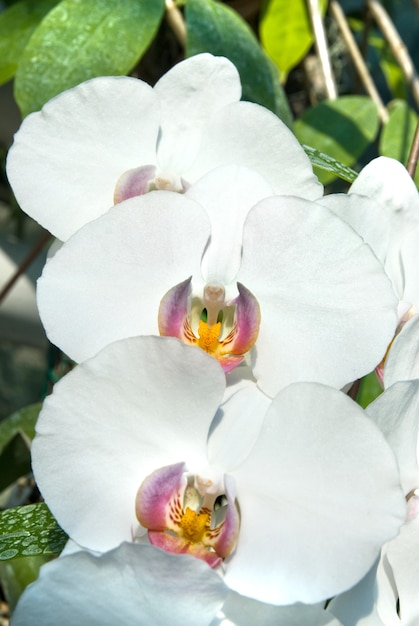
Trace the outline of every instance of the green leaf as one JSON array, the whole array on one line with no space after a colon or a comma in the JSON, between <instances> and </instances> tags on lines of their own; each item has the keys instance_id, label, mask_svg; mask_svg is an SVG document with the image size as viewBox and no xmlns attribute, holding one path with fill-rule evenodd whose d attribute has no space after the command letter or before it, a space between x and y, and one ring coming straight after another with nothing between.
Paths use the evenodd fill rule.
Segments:
<instances>
[{"instance_id":1,"label":"green leaf","mask_svg":"<svg viewBox=\"0 0 419 626\"><path fill-rule=\"evenodd\" d=\"M0 512L0 562L26 556L45 555L51 555L60 553L64 547L68 537L59 526L47 507L43 502L9 509Z\"/></svg>"},{"instance_id":2,"label":"green leaf","mask_svg":"<svg viewBox=\"0 0 419 626\"><path fill-rule=\"evenodd\" d=\"M0 492L4 490L22 476L28 474L31 470L31 461L30 450L27 443L20 433L16 433L10 440L2 450L0 454Z\"/></svg>"},{"instance_id":3,"label":"green leaf","mask_svg":"<svg viewBox=\"0 0 419 626\"><path fill-rule=\"evenodd\" d=\"M262 6L261 17L259 31L262 44L267 53L274 61L280 71L285 74L296 65L305 56L313 42L312 28L307 8L306 0L266 0ZM327 5L327 0L320 0L321 11L324 15Z\"/></svg>"},{"instance_id":4,"label":"green leaf","mask_svg":"<svg viewBox=\"0 0 419 626\"><path fill-rule=\"evenodd\" d=\"M354 164L377 135L379 124L377 108L373 101L368 96L343 96L335 100L325 101L309 109L295 122L294 131L299 141L316 149L332 157L345 165L350 166ZM319 176L323 183L330 182L335 177L331 174L320 174Z\"/></svg>"},{"instance_id":5,"label":"green leaf","mask_svg":"<svg viewBox=\"0 0 419 626\"><path fill-rule=\"evenodd\" d=\"M417 116L407 103L401 100L395 100L389 106L389 119L384 128L381 134L379 145L379 153L384 156L390 157L398 160L405 165L407 164L418 120ZM419 185L419 171L418 167L414 179L417 185Z\"/></svg>"},{"instance_id":6,"label":"green leaf","mask_svg":"<svg viewBox=\"0 0 419 626\"><path fill-rule=\"evenodd\" d=\"M11 611L13 611L18 601L20 596L28 584L35 581L38 578L40 567L53 558L52 554L35 556L16 559L8 561L0 561L0 584L8 604Z\"/></svg>"},{"instance_id":7,"label":"green leaf","mask_svg":"<svg viewBox=\"0 0 419 626\"><path fill-rule=\"evenodd\" d=\"M185 11L187 30L186 56L190 56L203 52L209 52L215 55L227 57L238 69L242 83L243 93L243 99L260 104L277 114L288 126L292 126L292 118L286 97L279 82L278 72L271 61L264 52L247 23L234 11L230 7L212 0L188 0Z\"/></svg>"},{"instance_id":8,"label":"green leaf","mask_svg":"<svg viewBox=\"0 0 419 626\"><path fill-rule=\"evenodd\" d=\"M354 182L358 174L352 169L333 158L307 145L302 145L313 166L326 171L331 172L336 176L350 183Z\"/></svg>"},{"instance_id":9,"label":"green leaf","mask_svg":"<svg viewBox=\"0 0 419 626\"><path fill-rule=\"evenodd\" d=\"M59 0L22 0L0 14L0 85L12 78L16 71L20 57L30 37L35 29L46 14L56 5Z\"/></svg>"},{"instance_id":10,"label":"green leaf","mask_svg":"<svg viewBox=\"0 0 419 626\"><path fill-rule=\"evenodd\" d=\"M10 416L0 422L0 492L17 480L31 471L30 447L30 442L33 438L35 434L35 425L41 406L40 402L24 408L14 413Z\"/></svg>"},{"instance_id":11,"label":"green leaf","mask_svg":"<svg viewBox=\"0 0 419 626\"><path fill-rule=\"evenodd\" d=\"M85 2L81 0L62 0L47 16L33 34L23 54L16 74L15 89L15 96L23 115L41 108L44 103L57 94L90 78L101 75L119 75L128 73L136 64L149 45L159 25L164 9L164 0L144 0L140 1L98 0L94 2Z\"/></svg>"},{"instance_id":12,"label":"green leaf","mask_svg":"<svg viewBox=\"0 0 419 626\"><path fill-rule=\"evenodd\" d=\"M14 413L0 422L0 452L18 432L19 433L23 434L30 440L32 440L35 434L35 425L42 405L41 403L37 403L19 410Z\"/></svg>"}]
</instances>

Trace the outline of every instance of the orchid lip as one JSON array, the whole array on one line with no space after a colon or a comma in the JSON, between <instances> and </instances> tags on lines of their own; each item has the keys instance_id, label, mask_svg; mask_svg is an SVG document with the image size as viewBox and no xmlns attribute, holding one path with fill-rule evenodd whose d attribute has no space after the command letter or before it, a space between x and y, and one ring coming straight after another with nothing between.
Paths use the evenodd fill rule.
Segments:
<instances>
[{"instance_id":1,"label":"orchid lip","mask_svg":"<svg viewBox=\"0 0 419 626\"><path fill-rule=\"evenodd\" d=\"M158 469L145 478L138 491L136 499L136 514L141 525L147 529L150 543L168 552L189 554L205 561L213 568L218 567L226 557L234 551L237 541L240 524L239 512L235 499L235 488L230 476L223 479L212 472L208 475L187 475L185 463L178 463Z\"/></svg>"},{"instance_id":2,"label":"orchid lip","mask_svg":"<svg viewBox=\"0 0 419 626\"><path fill-rule=\"evenodd\" d=\"M203 297L199 299L199 306L192 305L192 281L191 277L170 289L161 300L158 317L159 331L162 336L173 336L188 344L197 346L218 360L223 369L227 373L244 361L246 353L252 348L257 339L260 323L260 310L258 302L251 292L241 283L237 283L238 296L226 303L224 286L218 283L207 283L203 290Z\"/></svg>"},{"instance_id":3,"label":"orchid lip","mask_svg":"<svg viewBox=\"0 0 419 626\"><path fill-rule=\"evenodd\" d=\"M123 201L136 196L140 196L155 190L162 190L183 193L190 187L189 183L179 176L173 175L158 171L155 165L148 164L132 169L128 170L122 174L116 184L114 194L114 203L117 204Z\"/></svg>"}]
</instances>

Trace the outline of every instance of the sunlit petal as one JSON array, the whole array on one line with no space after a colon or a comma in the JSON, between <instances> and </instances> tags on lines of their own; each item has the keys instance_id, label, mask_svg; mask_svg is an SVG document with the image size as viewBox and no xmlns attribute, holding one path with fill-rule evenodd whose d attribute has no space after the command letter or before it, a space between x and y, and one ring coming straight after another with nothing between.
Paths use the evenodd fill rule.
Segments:
<instances>
[{"instance_id":1,"label":"sunlit petal","mask_svg":"<svg viewBox=\"0 0 419 626\"><path fill-rule=\"evenodd\" d=\"M60 381L45 402L38 423L32 450L34 472L40 489L59 523L73 539L82 546L97 550L105 550L117 546L122 540L131 540L138 523L135 514L135 497L143 479L158 468L183 461L190 471L200 470L207 462L206 444L209 427L221 400L225 385L224 375L217 362L202 351L185 345L175 339L155 337L139 337L110 344L95 358L78 367Z\"/></svg>"}]
</instances>

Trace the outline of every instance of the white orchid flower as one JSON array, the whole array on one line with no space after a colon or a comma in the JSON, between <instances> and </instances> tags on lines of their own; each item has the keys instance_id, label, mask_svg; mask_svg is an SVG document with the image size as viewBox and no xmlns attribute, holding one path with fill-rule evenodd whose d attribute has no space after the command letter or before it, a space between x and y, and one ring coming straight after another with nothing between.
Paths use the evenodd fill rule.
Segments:
<instances>
[{"instance_id":1,"label":"white orchid flower","mask_svg":"<svg viewBox=\"0 0 419 626\"><path fill-rule=\"evenodd\" d=\"M395 382L367 408L367 412L382 431L395 454L398 463L402 488L407 500L407 519L398 536L383 547L378 562L363 580L351 590L339 596L332 601L329 610L342 621L343 626L416 626L419 622L419 603L418 599L419 577L419 387L419 379Z\"/></svg>"},{"instance_id":2,"label":"white orchid flower","mask_svg":"<svg viewBox=\"0 0 419 626\"><path fill-rule=\"evenodd\" d=\"M396 299L390 282L372 251L353 230L324 207L295 196L269 196L272 192L265 180L248 168L228 166L211 171L184 194L158 191L127 200L76 233L48 263L38 284L38 305L49 339L76 361L82 361L116 339L143 334L170 335L199 346L220 360L226 371L240 363L254 344L250 357L253 372L261 388L271 396L291 382L308 380L329 384L338 388L369 372L382 357L396 327Z\"/></svg>"},{"instance_id":3,"label":"white orchid flower","mask_svg":"<svg viewBox=\"0 0 419 626\"><path fill-rule=\"evenodd\" d=\"M309 199L321 198L323 189L313 172L309 160L291 131L271 112L255 103L240 102L241 90L239 75L234 65L226 59L205 53L190 58L176 65L151 88L147 83L131 77L98 77L81 84L55 97L39 111L25 118L7 158L7 174L21 208L39 222L56 237L63 241L85 224L107 211L111 206L133 195L140 195L152 189L183 191L207 172L220 165L234 163L252 168L263 174L277 193L297 194Z\"/></svg>"},{"instance_id":4,"label":"white orchid flower","mask_svg":"<svg viewBox=\"0 0 419 626\"><path fill-rule=\"evenodd\" d=\"M399 322L405 321L419 310L419 195L415 184L405 168L399 161L386 157L380 157L371 161L360 173L347 194L332 194L323 198L320 202L334 211L357 231L372 248L382 262L386 271L392 282L399 299Z\"/></svg>"},{"instance_id":5,"label":"white orchid flower","mask_svg":"<svg viewBox=\"0 0 419 626\"><path fill-rule=\"evenodd\" d=\"M235 592L269 604L315 603L342 591L356 583L373 564L383 543L395 536L406 514L394 456L381 433L357 405L341 392L316 384L293 384L270 401L251 381L242 381L224 397L225 375L215 359L172 338L138 337L110 344L99 355L79 366L58 383L41 411L32 451L34 473L43 496L59 524L80 547L103 554L125 542L149 541L173 553L187 553L203 560L222 574L226 585Z\"/></svg>"}]
</instances>

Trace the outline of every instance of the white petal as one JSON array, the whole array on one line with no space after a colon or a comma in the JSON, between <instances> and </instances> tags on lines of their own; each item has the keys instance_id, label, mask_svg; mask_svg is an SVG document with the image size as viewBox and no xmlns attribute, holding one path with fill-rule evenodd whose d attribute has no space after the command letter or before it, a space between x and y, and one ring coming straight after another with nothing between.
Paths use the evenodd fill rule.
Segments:
<instances>
[{"instance_id":1,"label":"white petal","mask_svg":"<svg viewBox=\"0 0 419 626\"><path fill-rule=\"evenodd\" d=\"M160 100L162 113L161 118L162 134L159 141L158 152L158 163L161 169L183 174L193 161L201 143L201 131L211 116L229 103L239 101L241 96L241 85L238 71L230 61L223 57L216 57L207 53L191 57L176 65L157 82L154 88Z\"/></svg>"},{"instance_id":2,"label":"white petal","mask_svg":"<svg viewBox=\"0 0 419 626\"><path fill-rule=\"evenodd\" d=\"M376 577L376 566L374 566L362 580L358 584L348 591L333 598L327 610L340 619L344 626L401 626L399 621L395 623L394 621L383 623L377 611L377 605L378 589Z\"/></svg>"},{"instance_id":3,"label":"white petal","mask_svg":"<svg viewBox=\"0 0 419 626\"><path fill-rule=\"evenodd\" d=\"M261 310L261 323L259 335L254 351L254 373L262 390L272 396L281 388L292 382L305 380L325 383L339 388L372 370L380 362L395 331L397 301L389 280L372 251L350 227L324 207L293 197L276 197L263 200L250 211L244 228L243 257L238 279L257 297Z\"/></svg>"},{"instance_id":4,"label":"white petal","mask_svg":"<svg viewBox=\"0 0 419 626\"><path fill-rule=\"evenodd\" d=\"M385 389L399 381L406 380L419 379L419 316L415 316L404 326L402 330L396 337L391 347L385 364L384 375L384 379Z\"/></svg>"},{"instance_id":5,"label":"white petal","mask_svg":"<svg viewBox=\"0 0 419 626\"><path fill-rule=\"evenodd\" d=\"M310 162L303 149L291 131L276 115L257 104L246 102L240 102L226 106L210 119L202 137L201 148L191 169L185 172L184 177L191 182L196 181L201 176L212 169L222 165L235 164L251 168L264 177L273 188L276 194L284 194L296 195L312 200L320 198L323 193L323 188L314 174Z\"/></svg>"},{"instance_id":6,"label":"white petal","mask_svg":"<svg viewBox=\"0 0 419 626\"><path fill-rule=\"evenodd\" d=\"M380 157L371 161L360 173L348 192L370 197L383 206L392 219L396 219L404 214L415 216L419 208L419 199L417 190L415 184L404 166L396 160L386 157Z\"/></svg>"},{"instance_id":7,"label":"white petal","mask_svg":"<svg viewBox=\"0 0 419 626\"><path fill-rule=\"evenodd\" d=\"M270 399L260 391L255 382L248 380L243 380L236 384L228 387L222 403L211 428L211 433L208 444L208 456L211 464L222 467L227 473L246 459L256 442L260 433L266 413L271 403Z\"/></svg>"},{"instance_id":8,"label":"white petal","mask_svg":"<svg viewBox=\"0 0 419 626\"><path fill-rule=\"evenodd\" d=\"M390 238L391 221L381 205L377 203L374 199L356 194L331 194L325 196L316 202L325 206L347 223L369 244L383 264L387 255Z\"/></svg>"},{"instance_id":9,"label":"white petal","mask_svg":"<svg viewBox=\"0 0 419 626\"><path fill-rule=\"evenodd\" d=\"M308 626L341 626L340 622L330 613L317 606L298 604L290 606L280 607L259 602L232 592L230 592L222 609L217 616L211 623L211 626L256 626Z\"/></svg>"},{"instance_id":10,"label":"white petal","mask_svg":"<svg viewBox=\"0 0 419 626\"><path fill-rule=\"evenodd\" d=\"M7 174L20 206L55 236L63 241L86 223L107 211L113 204L113 194L116 183L122 173L129 169L156 161L156 146L160 114L156 95L150 86L139 80L126 77L99 77L86 82L61 94L45 105L41 112L34 113L27 117L15 137L15 142L9 153L7 163Z\"/></svg>"},{"instance_id":11,"label":"white petal","mask_svg":"<svg viewBox=\"0 0 419 626\"><path fill-rule=\"evenodd\" d=\"M42 567L38 580L26 589L19 602L11 622L12 626L26 626L30 624L42 626L74 626L78 624L85 626L109 626L133 624L137 626L206 626L222 604L227 591L219 576L201 561L185 555L177 556L168 554L150 546L140 546L132 544L122 544L118 548L99 557L83 552L60 558Z\"/></svg>"},{"instance_id":12,"label":"white petal","mask_svg":"<svg viewBox=\"0 0 419 626\"><path fill-rule=\"evenodd\" d=\"M205 253L201 269L205 282L220 282L227 286L235 277L240 265L244 222L251 208L262 199L273 195L273 191L270 185L257 173L247 168L231 165L217 168L205 176L188 190L186 195L204 207L211 221L211 239L208 248Z\"/></svg>"},{"instance_id":13,"label":"white petal","mask_svg":"<svg viewBox=\"0 0 419 626\"><path fill-rule=\"evenodd\" d=\"M226 566L225 582L237 592L271 604L287 604L299 601L314 603L340 592L357 582L373 564L383 543L396 534L405 517L405 503L398 481L397 467L390 449L381 433L357 405L341 392L316 384L302 383L288 387L273 400L260 436L247 460L231 473L236 479L237 497L241 512L241 529L236 552Z\"/></svg>"},{"instance_id":14,"label":"white petal","mask_svg":"<svg viewBox=\"0 0 419 626\"><path fill-rule=\"evenodd\" d=\"M87 225L70 239L47 264L38 285L38 304L42 320L50 340L77 362L93 355L104 346L117 339L143 334L158 334L158 310L161 299L170 288L199 271L201 257L210 232L210 227L204 210L188 198L176 193L155 191L145 195L125 201L94 222Z\"/></svg>"},{"instance_id":15,"label":"white petal","mask_svg":"<svg viewBox=\"0 0 419 626\"><path fill-rule=\"evenodd\" d=\"M407 626L416 626L419 622L419 605L418 598L419 576L419 561L418 557L419 543L419 517L404 525L399 536L387 545L386 554L390 566L391 566L398 594L399 604L400 624ZM379 606L379 612L383 613L382 608Z\"/></svg>"},{"instance_id":16,"label":"white petal","mask_svg":"<svg viewBox=\"0 0 419 626\"><path fill-rule=\"evenodd\" d=\"M399 465L401 483L406 496L412 490L419 487L419 461L418 457L419 427L419 380L396 383L389 388L371 404L367 408L367 412L384 434L394 452Z\"/></svg>"},{"instance_id":17,"label":"white petal","mask_svg":"<svg viewBox=\"0 0 419 626\"><path fill-rule=\"evenodd\" d=\"M207 466L206 443L209 427L221 400L225 385L225 378L218 363L202 351L171 338L140 337L121 341L108 346L96 357L78 367L60 381L45 402L40 415L32 451L34 473L42 494L59 523L74 541L87 548L101 551L115 547L122 541L131 539L133 529L137 524L134 511L136 493L143 479L157 468L183 461L191 471Z\"/></svg>"}]
</instances>

